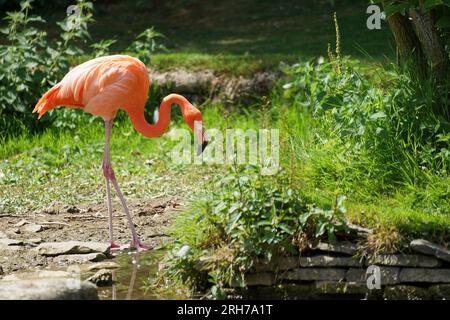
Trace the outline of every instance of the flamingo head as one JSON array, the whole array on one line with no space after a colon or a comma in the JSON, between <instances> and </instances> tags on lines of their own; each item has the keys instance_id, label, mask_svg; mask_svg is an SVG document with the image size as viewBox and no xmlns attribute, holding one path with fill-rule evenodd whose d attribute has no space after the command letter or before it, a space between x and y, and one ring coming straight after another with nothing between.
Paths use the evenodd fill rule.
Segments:
<instances>
[{"instance_id":1,"label":"flamingo head","mask_svg":"<svg viewBox=\"0 0 450 320\"><path fill-rule=\"evenodd\" d=\"M203 123L202 115L199 110L194 107L193 108L192 112L190 112L188 119L186 119L188 124L193 130L196 137L197 145L197 155L199 155L204 151L208 144L208 140Z\"/></svg>"}]
</instances>

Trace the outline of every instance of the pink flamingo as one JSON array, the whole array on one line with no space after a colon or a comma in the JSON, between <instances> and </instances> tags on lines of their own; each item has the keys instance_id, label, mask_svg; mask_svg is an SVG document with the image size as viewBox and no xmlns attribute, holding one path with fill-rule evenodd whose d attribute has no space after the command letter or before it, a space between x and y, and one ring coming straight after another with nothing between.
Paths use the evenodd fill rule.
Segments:
<instances>
[{"instance_id":1,"label":"pink flamingo","mask_svg":"<svg viewBox=\"0 0 450 320\"><path fill-rule=\"evenodd\" d=\"M203 123L201 112L181 95L171 94L165 97L160 104L159 118L156 124L149 124L144 117L144 109L148 94L150 82L147 68L140 60L126 55L115 55L97 58L86 62L72 69L63 79L44 94L35 107L33 112L39 112L39 118L49 110L62 106L70 108L79 108L95 116L101 116L105 122L105 146L102 167L106 183L107 207L109 218L109 232L111 252L127 247L118 245L113 240L112 212L110 186L111 182L120 200L132 233L131 247L135 247L138 251L150 249L152 247L142 243L137 234L124 197L117 182L110 160L110 138L113 121L119 108L127 112L135 129L143 135L150 138L158 137L165 133L170 123L171 105L176 104L180 106L184 120L197 136L198 146L197 152L201 153L207 145L207 140L204 134Z\"/></svg>"}]
</instances>

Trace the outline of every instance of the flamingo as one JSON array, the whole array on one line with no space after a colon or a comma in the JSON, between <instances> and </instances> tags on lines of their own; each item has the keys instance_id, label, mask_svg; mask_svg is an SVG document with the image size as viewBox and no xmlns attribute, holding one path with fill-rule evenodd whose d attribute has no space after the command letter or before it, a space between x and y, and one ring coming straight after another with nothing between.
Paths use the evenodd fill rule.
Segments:
<instances>
[{"instance_id":1,"label":"flamingo","mask_svg":"<svg viewBox=\"0 0 450 320\"><path fill-rule=\"evenodd\" d=\"M140 251L152 249L152 247L141 242L136 231L124 197L116 179L110 158L110 138L114 119L119 109L124 110L128 115L135 129L144 136L150 138L159 137L165 133L170 123L171 105L175 104L179 105L184 119L188 126L193 130L198 142L197 153L201 153L207 145L207 140L204 132L202 116L201 112L184 97L177 94L170 94L163 99L159 108L159 118L156 124L149 124L144 117L144 109L148 94L150 82L147 68L141 61L133 57L124 55L112 55L93 59L79 65L68 72L60 82L55 85L44 94L37 103L33 111L39 113L38 120L49 110L62 106L70 108L79 108L92 115L102 117L105 124L105 144L102 168L106 186L107 207L109 222L110 251L117 251L129 247L116 244L113 238L111 196L110 183L112 183L127 218L132 235L131 247Z\"/></svg>"}]
</instances>

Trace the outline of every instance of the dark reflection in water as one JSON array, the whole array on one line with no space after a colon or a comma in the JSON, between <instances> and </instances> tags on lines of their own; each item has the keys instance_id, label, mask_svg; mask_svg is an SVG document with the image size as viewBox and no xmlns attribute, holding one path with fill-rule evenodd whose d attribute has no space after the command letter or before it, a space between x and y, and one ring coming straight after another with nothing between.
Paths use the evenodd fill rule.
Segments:
<instances>
[{"instance_id":1,"label":"dark reflection in water","mask_svg":"<svg viewBox=\"0 0 450 320\"><path fill-rule=\"evenodd\" d=\"M154 290L148 288L145 284L151 282L156 276L158 269L158 264L164 253L162 250L154 250L142 253L132 252L124 252L117 256L116 261L121 267L113 271L113 276L114 284L110 287L99 288L99 294L100 298L106 300L142 300L147 299L180 299L188 297L158 290L157 294Z\"/></svg>"}]
</instances>

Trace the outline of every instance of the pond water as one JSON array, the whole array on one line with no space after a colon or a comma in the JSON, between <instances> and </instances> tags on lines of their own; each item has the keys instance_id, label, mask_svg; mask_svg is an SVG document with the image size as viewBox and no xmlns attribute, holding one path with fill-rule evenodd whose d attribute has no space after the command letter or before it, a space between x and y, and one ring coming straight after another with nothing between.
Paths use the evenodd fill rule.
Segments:
<instances>
[{"instance_id":1,"label":"pond water","mask_svg":"<svg viewBox=\"0 0 450 320\"><path fill-rule=\"evenodd\" d=\"M159 262L165 252L161 250L152 250L144 253L130 252L125 252L121 253L117 256L116 261L120 266L120 268L113 270L113 277L114 283L112 286L99 288L99 297L103 300L137 300L160 299L187 299L188 297L176 292L169 292L169 290L158 290L158 292L149 288L148 283L154 281L159 267Z\"/></svg>"}]
</instances>

